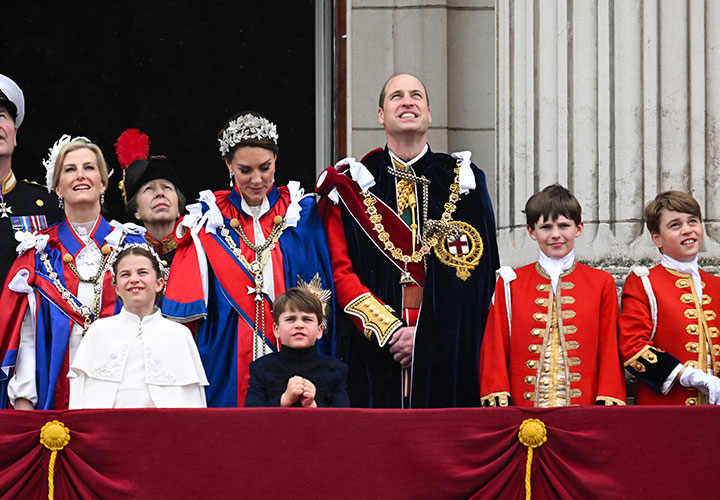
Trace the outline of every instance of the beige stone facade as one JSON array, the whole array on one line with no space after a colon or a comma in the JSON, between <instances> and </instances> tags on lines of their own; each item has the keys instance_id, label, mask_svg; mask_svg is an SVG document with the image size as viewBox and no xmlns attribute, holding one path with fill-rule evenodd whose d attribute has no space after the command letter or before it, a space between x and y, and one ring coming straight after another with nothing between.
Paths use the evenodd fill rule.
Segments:
<instances>
[{"instance_id":1,"label":"beige stone facade","mask_svg":"<svg viewBox=\"0 0 720 500\"><path fill-rule=\"evenodd\" d=\"M349 74L348 83L349 107L349 151L358 158L372 149L384 145L384 133L377 120L378 94L385 80L394 73L407 72L416 74L427 86L432 116L429 140L433 150L450 152L467 149L473 151L473 161L486 172L490 184L494 186L495 156L495 9L493 0L352 0L349 4Z\"/></svg>"},{"instance_id":2,"label":"beige stone facade","mask_svg":"<svg viewBox=\"0 0 720 500\"><path fill-rule=\"evenodd\" d=\"M580 259L605 268L620 277L634 261L656 262L659 258L642 224L642 206L664 188L687 190L700 201L706 220L706 244L700 262L714 267L718 262L720 233L720 37L720 9L712 2L660 0L650 2L598 0L496 0L349 0L348 150L357 158L385 141L376 117L378 89L389 75L403 70L417 74L428 86L433 120L429 136L432 148L442 151L472 150L474 162L486 172L498 223L498 238L502 263L517 266L536 259L537 250L524 231L523 204L532 193L554 181L570 187L583 205L586 228L576 251Z\"/></svg>"}]
</instances>

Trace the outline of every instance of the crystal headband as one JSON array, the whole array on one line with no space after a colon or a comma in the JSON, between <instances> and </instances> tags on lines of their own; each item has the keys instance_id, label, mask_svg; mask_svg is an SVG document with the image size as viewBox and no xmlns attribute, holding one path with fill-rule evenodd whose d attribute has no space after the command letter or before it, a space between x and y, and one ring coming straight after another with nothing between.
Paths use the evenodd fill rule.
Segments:
<instances>
[{"instance_id":1,"label":"crystal headband","mask_svg":"<svg viewBox=\"0 0 720 500\"><path fill-rule=\"evenodd\" d=\"M265 118L256 116L249 114L245 114L230 122L223 132L221 139L218 139L220 153L224 155L228 153L232 147L241 142L250 139L270 139L276 144L279 137L277 133L276 125Z\"/></svg>"},{"instance_id":2,"label":"crystal headband","mask_svg":"<svg viewBox=\"0 0 720 500\"><path fill-rule=\"evenodd\" d=\"M115 281L115 271L113 266L116 260L120 253L129 248L134 247L141 248L148 251L155 259L159 266L161 273L161 278L167 278L166 273L166 268L163 261L154 249L145 243L128 243L118 248L111 256L109 263L114 283Z\"/></svg>"}]
</instances>

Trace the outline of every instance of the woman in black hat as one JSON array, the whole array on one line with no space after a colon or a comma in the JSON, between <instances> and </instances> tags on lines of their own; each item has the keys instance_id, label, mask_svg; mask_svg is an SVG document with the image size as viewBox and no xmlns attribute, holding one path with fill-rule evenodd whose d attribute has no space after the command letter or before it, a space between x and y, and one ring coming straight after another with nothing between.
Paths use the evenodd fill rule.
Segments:
<instances>
[{"instance_id":1,"label":"woman in black hat","mask_svg":"<svg viewBox=\"0 0 720 500\"><path fill-rule=\"evenodd\" d=\"M132 220L143 225L146 229L145 238L147 242L158 254L168 267L172 262L177 245L173 235L178 219L185 209L185 198L180 189L180 180L166 156L148 156L149 148L148 136L136 129L129 129L122 133L115 146L119 162L123 169L123 180L120 184L127 213Z\"/></svg>"}]
</instances>

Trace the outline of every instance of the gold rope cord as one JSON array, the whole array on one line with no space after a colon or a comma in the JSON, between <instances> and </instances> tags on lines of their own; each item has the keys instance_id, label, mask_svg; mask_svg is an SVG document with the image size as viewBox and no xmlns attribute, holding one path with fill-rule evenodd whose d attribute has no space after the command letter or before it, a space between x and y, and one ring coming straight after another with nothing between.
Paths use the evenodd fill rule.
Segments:
<instances>
[{"instance_id":1,"label":"gold rope cord","mask_svg":"<svg viewBox=\"0 0 720 500\"><path fill-rule=\"evenodd\" d=\"M54 468L58 450L62 450L69 442L70 438L70 430L61 422L54 420L43 425L40 434L40 443L50 450L51 454L48 467L48 500L54 500Z\"/></svg>"},{"instance_id":2,"label":"gold rope cord","mask_svg":"<svg viewBox=\"0 0 720 500\"><path fill-rule=\"evenodd\" d=\"M521 443L528 448L527 453L526 469L525 480L526 500L531 500L531 470L533 454L533 449L543 445L547 440L547 431L544 423L538 419L525 419L520 426L518 434L518 438Z\"/></svg>"}]
</instances>

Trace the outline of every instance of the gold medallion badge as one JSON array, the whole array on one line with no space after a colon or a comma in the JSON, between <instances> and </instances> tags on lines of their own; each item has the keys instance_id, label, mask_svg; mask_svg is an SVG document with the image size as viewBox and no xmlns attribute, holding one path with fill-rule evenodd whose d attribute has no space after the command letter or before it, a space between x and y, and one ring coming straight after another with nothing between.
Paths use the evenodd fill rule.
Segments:
<instances>
[{"instance_id":1,"label":"gold medallion badge","mask_svg":"<svg viewBox=\"0 0 720 500\"><path fill-rule=\"evenodd\" d=\"M438 243L433 248L438 259L444 264L456 268L456 274L460 279L465 280L470 276L470 272L474 270L483 254L484 248L482 238L476 229L468 223L453 220L446 223L452 227L457 231L452 231L458 236L453 236L446 234L440 234Z\"/></svg>"},{"instance_id":2,"label":"gold medallion badge","mask_svg":"<svg viewBox=\"0 0 720 500\"><path fill-rule=\"evenodd\" d=\"M462 162L459 158L454 170L455 176L453 183L450 187L450 196L444 206L445 210L439 220L427 220L424 229L424 237L428 246L432 247L437 258L445 265L456 268L457 277L465 281L476 267L483 255L484 247L482 239L478 231L471 225L462 221L454 220L452 215L456 210L456 204L459 200L460 190L459 183L460 169Z\"/></svg>"}]
</instances>

